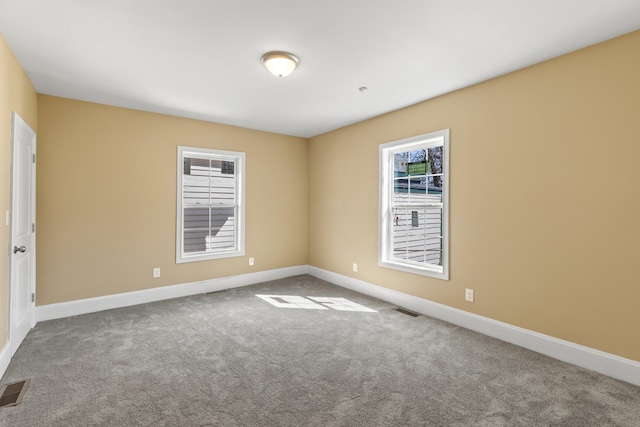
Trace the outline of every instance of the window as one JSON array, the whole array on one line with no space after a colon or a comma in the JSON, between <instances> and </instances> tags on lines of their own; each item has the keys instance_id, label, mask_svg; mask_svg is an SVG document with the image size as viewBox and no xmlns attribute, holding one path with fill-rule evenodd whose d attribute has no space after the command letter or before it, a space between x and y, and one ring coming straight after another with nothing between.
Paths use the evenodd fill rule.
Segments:
<instances>
[{"instance_id":1,"label":"window","mask_svg":"<svg viewBox=\"0 0 640 427\"><path fill-rule=\"evenodd\" d=\"M244 185L245 153L186 147L178 147L177 226L176 263L206 260L244 255Z\"/></svg>"},{"instance_id":2,"label":"window","mask_svg":"<svg viewBox=\"0 0 640 427\"><path fill-rule=\"evenodd\" d=\"M380 145L379 152L380 174L379 236L379 265L381 266L448 280L448 185L449 129Z\"/></svg>"}]
</instances>

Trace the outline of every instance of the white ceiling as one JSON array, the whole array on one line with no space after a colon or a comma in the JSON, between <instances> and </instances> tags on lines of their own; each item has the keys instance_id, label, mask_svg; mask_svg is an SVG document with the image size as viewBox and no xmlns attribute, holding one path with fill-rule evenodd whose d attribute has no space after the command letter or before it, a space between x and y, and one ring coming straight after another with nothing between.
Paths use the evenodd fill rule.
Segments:
<instances>
[{"instance_id":1,"label":"white ceiling","mask_svg":"<svg viewBox=\"0 0 640 427\"><path fill-rule=\"evenodd\" d=\"M0 0L0 31L40 93L156 112L297 136L310 137L480 82L640 28L640 0L213 0ZM299 68L287 78L278 78L268 73L259 60L269 50L287 50L301 58ZM370 89L364 94L357 89L363 85Z\"/></svg>"}]
</instances>

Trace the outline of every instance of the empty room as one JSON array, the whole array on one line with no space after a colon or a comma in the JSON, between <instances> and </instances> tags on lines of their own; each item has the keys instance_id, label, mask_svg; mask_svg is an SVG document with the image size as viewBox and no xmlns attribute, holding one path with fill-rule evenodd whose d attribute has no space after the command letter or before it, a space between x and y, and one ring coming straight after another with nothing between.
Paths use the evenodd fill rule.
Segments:
<instances>
[{"instance_id":1,"label":"empty room","mask_svg":"<svg viewBox=\"0 0 640 427\"><path fill-rule=\"evenodd\" d=\"M636 0L436 0L218 1L140 0L86 1L4 0L0 2L0 192L0 245L8 250L0 262L0 426L639 426L640 420L640 231L640 3Z\"/></svg>"}]
</instances>

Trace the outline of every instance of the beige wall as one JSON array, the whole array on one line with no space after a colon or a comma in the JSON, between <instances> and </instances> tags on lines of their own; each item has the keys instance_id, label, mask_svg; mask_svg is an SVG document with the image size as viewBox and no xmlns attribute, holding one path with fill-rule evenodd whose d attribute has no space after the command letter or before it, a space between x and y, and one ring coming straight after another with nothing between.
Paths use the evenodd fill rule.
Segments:
<instances>
[{"instance_id":1,"label":"beige wall","mask_svg":"<svg viewBox=\"0 0 640 427\"><path fill-rule=\"evenodd\" d=\"M10 234L9 227L5 226L5 213L10 210L11 158L12 124L12 112L17 112L29 125L33 129L37 131L37 121L36 92L29 79L9 48L1 34L0 35L0 219L1 223L0 228L0 253L4 254L0 259L0 350L8 340L9 290L9 257L6 252L10 242Z\"/></svg>"},{"instance_id":2,"label":"beige wall","mask_svg":"<svg viewBox=\"0 0 640 427\"><path fill-rule=\"evenodd\" d=\"M483 83L420 104L310 139L310 263L315 266L549 335L640 361L640 275L637 269L640 250L640 31ZM450 247L450 281L444 281L377 267L378 144L446 128L451 128ZM464 302L464 288L475 289L476 303ZM359 264L359 273L352 273L352 262Z\"/></svg>"},{"instance_id":3,"label":"beige wall","mask_svg":"<svg viewBox=\"0 0 640 427\"><path fill-rule=\"evenodd\" d=\"M38 258L37 271L37 304L41 305L293 266L308 264L308 141L303 139L145 112L39 95L38 100L39 125L37 179ZM179 264L175 264L176 216L176 158L178 145L241 151L246 152L246 257ZM153 267L161 267L162 278L152 279ZM248 257L255 257L255 267L248 266Z\"/></svg>"},{"instance_id":4,"label":"beige wall","mask_svg":"<svg viewBox=\"0 0 640 427\"><path fill-rule=\"evenodd\" d=\"M9 209L10 113L16 109L34 129L38 126L38 232L37 301L40 305L304 264L306 263L546 334L640 361L640 322L638 274L633 267L640 256L640 166L640 78L640 31L499 78L309 140L41 95L37 99L32 85L0 37L0 157L4 159L0 175L0 213ZM451 128L451 281L442 281L377 267L378 144L446 128ZM246 257L182 264L175 264L175 160L177 144L247 152L247 228ZM8 307L7 257L3 257L0 281L0 306ZM0 343L7 340L7 316L0 316ZM464 303L465 287L476 290L476 303ZM8 227L0 233L0 245L8 246ZM162 267L162 278L152 279L152 267ZM359 263L359 273L351 272L351 263ZM248 267L249 256L256 257L256 266Z\"/></svg>"}]
</instances>

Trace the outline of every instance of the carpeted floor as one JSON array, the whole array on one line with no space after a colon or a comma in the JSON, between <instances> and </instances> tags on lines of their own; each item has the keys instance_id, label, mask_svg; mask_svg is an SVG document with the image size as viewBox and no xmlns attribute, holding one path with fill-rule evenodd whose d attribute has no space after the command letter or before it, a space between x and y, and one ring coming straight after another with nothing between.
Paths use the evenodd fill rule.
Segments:
<instances>
[{"instance_id":1,"label":"carpeted floor","mask_svg":"<svg viewBox=\"0 0 640 427\"><path fill-rule=\"evenodd\" d=\"M640 387L633 386L431 318L410 316L394 311L395 306L324 282L307 275L242 288L39 323L29 334L12 361L1 384L31 377L31 384L20 406L0 409L0 426L499 426L640 426ZM291 308L292 302L279 298L258 298L255 294L343 298L376 311L344 311L347 301L317 302L326 309Z\"/></svg>"}]
</instances>

